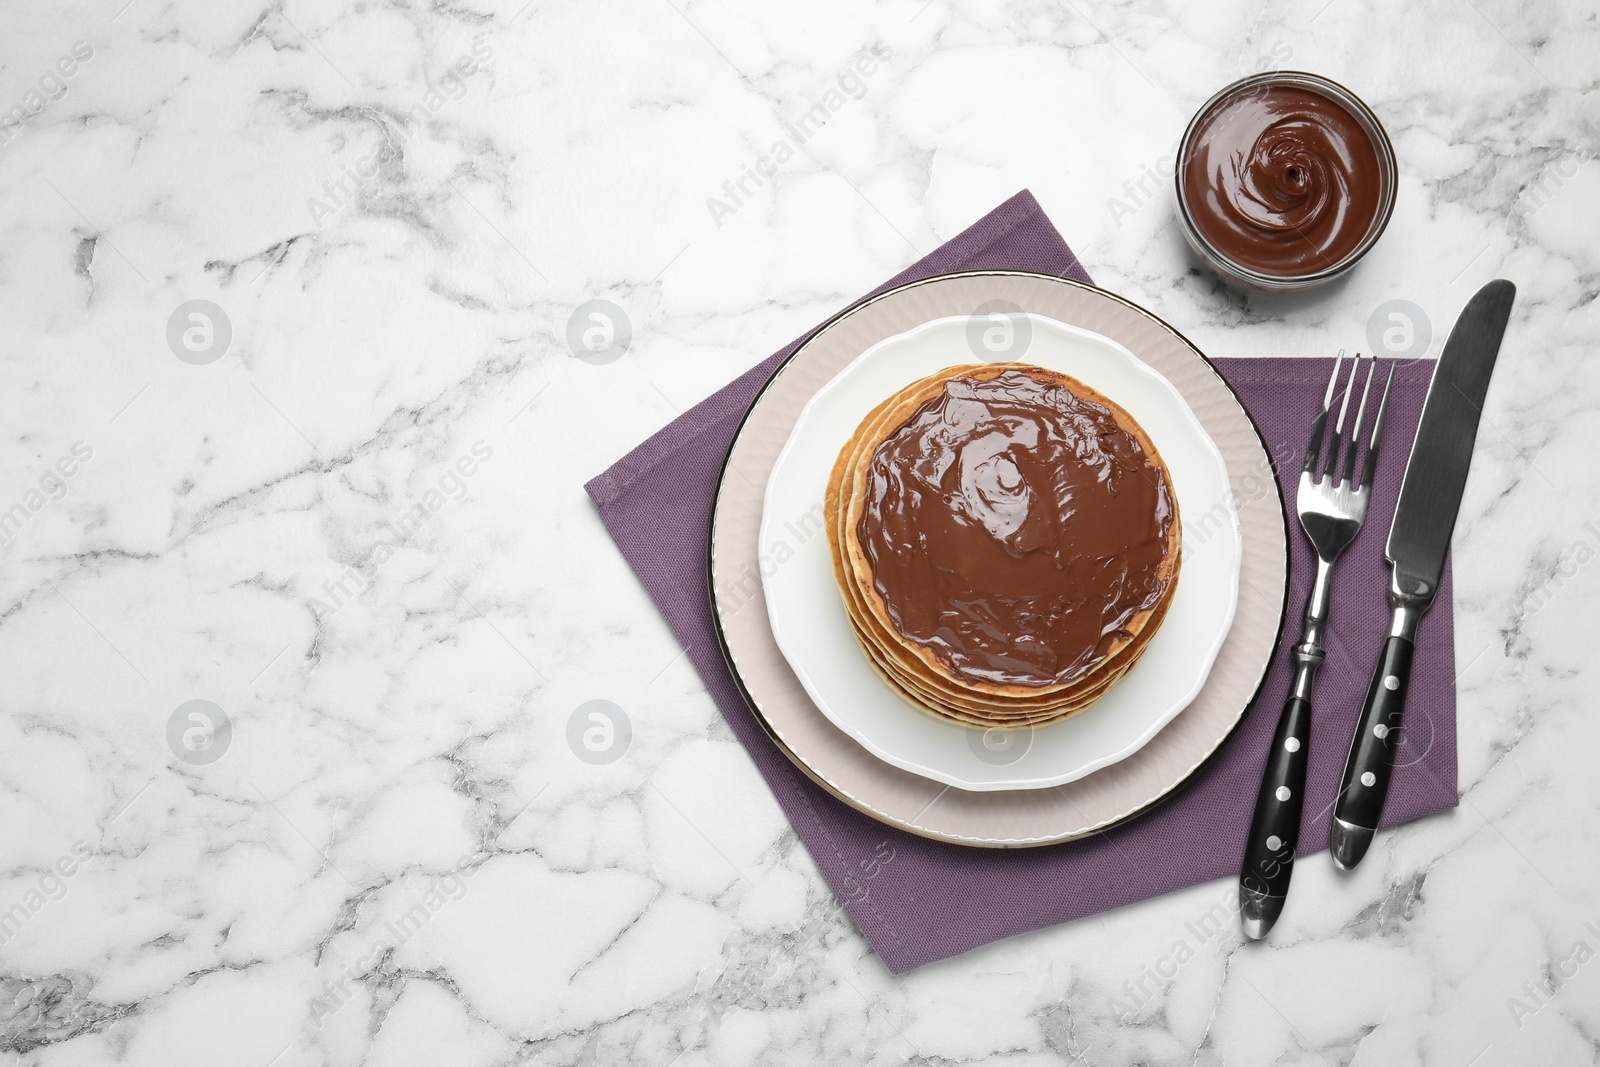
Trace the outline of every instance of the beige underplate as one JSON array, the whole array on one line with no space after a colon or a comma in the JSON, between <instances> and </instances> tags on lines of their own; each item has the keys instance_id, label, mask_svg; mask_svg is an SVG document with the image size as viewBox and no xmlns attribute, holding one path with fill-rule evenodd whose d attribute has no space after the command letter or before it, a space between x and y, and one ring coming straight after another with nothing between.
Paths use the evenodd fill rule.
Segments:
<instances>
[{"instance_id":1,"label":"beige underplate","mask_svg":"<svg viewBox=\"0 0 1600 1067\"><path fill-rule=\"evenodd\" d=\"M1150 313L1101 290L1051 276L1006 272L977 272L936 277L891 291L852 309L822 328L780 369L753 405L730 451L712 517L711 578L713 609L734 674L767 732L794 763L836 797L887 824L935 839L987 847L1024 847L1071 840L1100 830L1148 808L1188 778L1227 737L1253 698L1269 664L1282 619L1287 588L1286 520L1281 496L1238 491L1241 483L1258 484L1272 466L1256 430L1230 388L1192 345ZM1108 336L1168 378L1183 396L1227 462L1243 534L1241 585L1236 617L1204 687L1189 706L1155 737L1127 758L1068 784L1044 789L981 792L956 789L883 763L833 725L812 703L774 641L762 593L751 595L748 577L761 571L757 539L768 475L808 399L870 346L934 319L968 315L995 301Z\"/></svg>"}]
</instances>

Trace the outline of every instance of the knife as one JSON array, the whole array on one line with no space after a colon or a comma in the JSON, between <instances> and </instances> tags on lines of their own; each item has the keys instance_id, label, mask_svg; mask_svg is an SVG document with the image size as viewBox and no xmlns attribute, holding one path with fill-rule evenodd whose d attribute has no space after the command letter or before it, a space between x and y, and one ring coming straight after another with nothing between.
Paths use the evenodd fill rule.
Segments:
<instances>
[{"instance_id":1,"label":"knife","mask_svg":"<svg viewBox=\"0 0 1600 1067\"><path fill-rule=\"evenodd\" d=\"M1379 823L1391 778L1395 751L1399 743L1416 631L1437 590L1469 469L1483 403L1515 296L1515 286L1500 278L1485 285L1468 302L1451 331L1435 369L1404 477L1386 548L1392 570L1389 597L1394 610L1392 623L1369 686L1345 767L1330 832L1330 849L1337 868L1352 870L1365 855Z\"/></svg>"}]
</instances>

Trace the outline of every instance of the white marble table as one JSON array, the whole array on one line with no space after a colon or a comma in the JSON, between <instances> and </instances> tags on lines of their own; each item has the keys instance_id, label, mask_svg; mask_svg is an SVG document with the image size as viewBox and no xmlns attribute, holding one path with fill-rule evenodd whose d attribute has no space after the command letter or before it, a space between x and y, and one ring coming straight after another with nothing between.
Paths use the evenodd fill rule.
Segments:
<instances>
[{"instance_id":1,"label":"white marble table","mask_svg":"<svg viewBox=\"0 0 1600 1067\"><path fill-rule=\"evenodd\" d=\"M610 1064L1591 1064L1600 1046L1600 721L1590 692L1600 539L1600 381L1590 367L1600 336L1600 34L1592 5L1318 0L1278 5L851 3L748 6L679 1L272 4L100 0L8 6L0 18L0 376L0 664L0 1054L9 1065ZM1478 284L1504 274L1522 293L1488 407L1456 541L1462 807L1392 833L1352 879L1309 861L1270 944L1242 946L1235 925L1201 923L1230 887L1219 882L891 977L846 920L597 518L580 484L700 397L1024 187L1031 188L1100 283L1152 308L1216 355L1323 354L1365 346L1369 320L1388 300L1409 300L1431 317L1432 350ZM1351 279L1308 298L1245 297L1194 266L1175 227L1165 172L1187 115L1225 81L1267 65L1323 71L1361 91L1390 127L1405 175L1392 229ZM564 339L572 310L595 298L626 309L632 345L615 361L574 359ZM568 720L596 699L622 709L609 764L577 759Z\"/></svg>"}]
</instances>

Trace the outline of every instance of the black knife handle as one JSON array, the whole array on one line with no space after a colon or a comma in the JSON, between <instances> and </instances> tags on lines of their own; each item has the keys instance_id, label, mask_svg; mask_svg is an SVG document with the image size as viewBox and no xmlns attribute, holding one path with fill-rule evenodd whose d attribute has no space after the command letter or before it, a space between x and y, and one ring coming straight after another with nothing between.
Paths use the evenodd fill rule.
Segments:
<instances>
[{"instance_id":1,"label":"black knife handle","mask_svg":"<svg viewBox=\"0 0 1600 1067\"><path fill-rule=\"evenodd\" d=\"M1309 700L1291 695L1283 709L1273 738L1253 816L1240 877L1241 894L1247 902L1254 898L1269 928L1288 891L1301 822L1312 710ZM1278 898L1273 904L1259 899Z\"/></svg>"},{"instance_id":2,"label":"black knife handle","mask_svg":"<svg viewBox=\"0 0 1600 1067\"><path fill-rule=\"evenodd\" d=\"M1392 776L1395 750L1400 742L1406 696L1414 648L1413 641L1404 636L1388 636L1369 686L1348 757L1334 813L1334 858L1342 868L1353 867L1362 857L1380 820Z\"/></svg>"}]
</instances>

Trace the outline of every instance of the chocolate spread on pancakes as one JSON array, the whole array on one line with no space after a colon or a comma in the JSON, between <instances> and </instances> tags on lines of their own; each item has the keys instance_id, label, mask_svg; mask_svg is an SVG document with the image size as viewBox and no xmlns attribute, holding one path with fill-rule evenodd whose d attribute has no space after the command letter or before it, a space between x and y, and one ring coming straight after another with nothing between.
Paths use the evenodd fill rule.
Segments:
<instances>
[{"instance_id":1,"label":"chocolate spread on pancakes","mask_svg":"<svg viewBox=\"0 0 1600 1067\"><path fill-rule=\"evenodd\" d=\"M1185 194L1195 225L1218 251L1242 266L1269 276L1300 276L1333 268L1356 250L1378 219L1385 191L1383 171L1372 135L1343 105L1314 91L1282 85L1251 89L1219 105L1196 128L1191 152L1182 164Z\"/></svg>"},{"instance_id":2,"label":"chocolate spread on pancakes","mask_svg":"<svg viewBox=\"0 0 1600 1067\"><path fill-rule=\"evenodd\" d=\"M988 381L957 376L876 447L868 468L864 506L856 533L891 619L901 635L930 649L957 678L1003 685L1041 686L1069 682L1090 672L1114 647L1135 615L1158 604L1165 588L1160 571L1175 510L1165 473L1103 406L1013 368Z\"/></svg>"}]
</instances>

